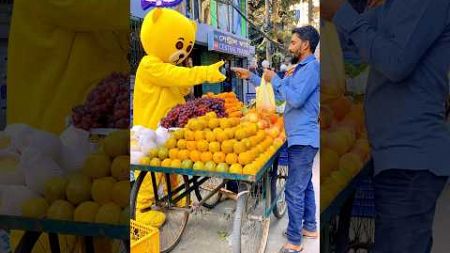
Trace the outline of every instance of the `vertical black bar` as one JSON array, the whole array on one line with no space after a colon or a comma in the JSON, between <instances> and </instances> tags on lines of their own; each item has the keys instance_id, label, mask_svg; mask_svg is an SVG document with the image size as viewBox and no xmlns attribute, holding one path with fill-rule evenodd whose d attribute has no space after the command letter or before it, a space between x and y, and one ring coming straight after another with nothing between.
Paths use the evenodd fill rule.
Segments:
<instances>
[{"instance_id":1,"label":"vertical black bar","mask_svg":"<svg viewBox=\"0 0 450 253\"><path fill-rule=\"evenodd\" d=\"M336 252L348 252L349 248L349 234L351 219L351 215L354 199L354 192L346 201L342 207L339 216L338 228L336 242Z\"/></svg>"},{"instance_id":2,"label":"vertical black bar","mask_svg":"<svg viewBox=\"0 0 450 253\"><path fill-rule=\"evenodd\" d=\"M172 192L170 178L170 174L165 174L166 182L167 185L168 199L170 205L172 202Z\"/></svg>"},{"instance_id":3,"label":"vertical black bar","mask_svg":"<svg viewBox=\"0 0 450 253\"><path fill-rule=\"evenodd\" d=\"M48 236L49 236L49 240L50 248L52 253L59 253L61 252L60 247L59 241L58 234L53 233L49 233Z\"/></svg>"},{"instance_id":4,"label":"vertical black bar","mask_svg":"<svg viewBox=\"0 0 450 253\"><path fill-rule=\"evenodd\" d=\"M32 252L32 250L35 244L39 238L41 234L41 232L30 231L26 231L22 237L18 245L15 250L15 253L27 253Z\"/></svg>"},{"instance_id":5,"label":"vertical black bar","mask_svg":"<svg viewBox=\"0 0 450 253\"><path fill-rule=\"evenodd\" d=\"M86 236L85 239L85 249L86 253L94 253L95 251L93 239L94 238L90 236Z\"/></svg>"},{"instance_id":6,"label":"vertical black bar","mask_svg":"<svg viewBox=\"0 0 450 253\"><path fill-rule=\"evenodd\" d=\"M158 203L158 188L156 183L156 179L155 172L150 172L151 174L151 178L153 187L153 191L155 202L156 203Z\"/></svg>"}]
</instances>

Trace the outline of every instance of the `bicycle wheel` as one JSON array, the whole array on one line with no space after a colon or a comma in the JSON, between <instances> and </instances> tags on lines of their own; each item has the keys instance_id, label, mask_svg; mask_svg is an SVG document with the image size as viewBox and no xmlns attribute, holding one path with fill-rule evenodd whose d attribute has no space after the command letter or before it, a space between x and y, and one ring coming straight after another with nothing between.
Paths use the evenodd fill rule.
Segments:
<instances>
[{"instance_id":1,"label":"bicycle wheel","mask_svg":"<svg viewBox=\"0 0 450 253\"><path fill-rule=\"evenodd\" d=\"M160 211L165 214L166 218L164 224L159 228L160 236L160 252L165 253L169 252L174 249L179 242L188 222L189 214L187 211L173 208L173 204L166 200L164 201L160 201L157 206L153 205L150 210ZM131 203L131 210L132 218L135 219L136 215L136 206L137 196L145 176L146 176L147 172L141 172L133 186L130 197ZM188 208L190 203L190 195L188 194L185 198L176 203L176 206L180 208ZM184 185L185 191L187 191L189 187L188 179L187 176L183 176L181 185ZM166 182L161 182L161 186Z\"/></svg>"},{"instance_id":2,"label":"bicycle wheel","mask_svg":"<svg viewBox=\"0 0 450 253\"><path fill-rule=\"evenodd\" d=\"M265 205L265 201L263 197L264 189L261 182L251 186L249 192L241 194L238 199L233 228L233 253L264 253L266 246L269 233L270 221L270 217L264 219Z\"/></svg>"},{"instance_id":3,"label":"bicycle wheel","mask_svg":"<svg viewBox=\"0 0 450 253\"><path fill-rule=\"evenodd\" d=\"M210 178L207 180L197 188L195 190L195 194L199 202L203 199L203 195L205 197L218 186L223 182L223 179L217 178ZM213 208L220 202L222 195L219 191L204 203L203 206L209 209Z\"/></svg>"},{"instance_id":4,"label":"bicycle wheel","mask_svg":"<svg viewBox=\"0 0 450 253\"><path fill-rule=\"evenodd\" d=\"M276 218L281 219L285 215L287 208L285 197L285 193L284 191L287 180L288 172L288 167L274 164L273 170L274 170L273 176L271 178L271 186L272 192L271 196L272 202L277 201L273 209L273 213Z\"/></svg>"}]
</instances>

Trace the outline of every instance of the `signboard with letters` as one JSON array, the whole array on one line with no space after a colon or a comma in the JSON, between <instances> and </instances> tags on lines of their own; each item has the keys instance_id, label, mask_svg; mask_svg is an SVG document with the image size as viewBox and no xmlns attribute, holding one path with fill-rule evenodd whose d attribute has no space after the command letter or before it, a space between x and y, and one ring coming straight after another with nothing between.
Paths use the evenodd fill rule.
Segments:
<instances>
[{"instance_id":1,"label":"signboard with letters","mask_svg":"<svg viewBox=\"0 0 450 253\"><path fill-rule=\"evenodd\" d=\"M246 39L242 38L217 30L213 30L208 32L208 50L213 51L221 52L223 53L230 54L242 57L249 57L255 53L255 48L250 45L250 41Z\"/></svg>"}]
</instances>

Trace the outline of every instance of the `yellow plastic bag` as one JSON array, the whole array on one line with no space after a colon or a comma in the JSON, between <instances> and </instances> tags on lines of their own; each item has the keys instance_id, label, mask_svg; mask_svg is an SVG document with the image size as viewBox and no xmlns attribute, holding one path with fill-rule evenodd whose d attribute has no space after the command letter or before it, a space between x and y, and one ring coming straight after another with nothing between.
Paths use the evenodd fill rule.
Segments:
<instances>
[{"instance_id":1,"label":"yellow plastic bag","mask_svg":"<svg viewBox=\"0 0 450 253\"><path fill-rule=\"evenodd\" d=\"M268 112L272 113L275 112L276 108L275 98L273 88L270 82L266 82L263 77L261 80L260 86L255 88L256 92L256 107L257 111L262 112L260 111Z\"/></svg>"},{"instance_id":2,"label":"yellow plastic bag","mask_svg":"<svg viewBox=\"0 0 450 253\"><path fill-rule=\"evenodd\" d=\"M345 93L345 71L342 51L338 35L334 24L323 20L321 27L321 35L322 41L326 41L328 43L322 43L321 48L321 58L321 104L328 104Z\"/></svg>"}]
</instances>

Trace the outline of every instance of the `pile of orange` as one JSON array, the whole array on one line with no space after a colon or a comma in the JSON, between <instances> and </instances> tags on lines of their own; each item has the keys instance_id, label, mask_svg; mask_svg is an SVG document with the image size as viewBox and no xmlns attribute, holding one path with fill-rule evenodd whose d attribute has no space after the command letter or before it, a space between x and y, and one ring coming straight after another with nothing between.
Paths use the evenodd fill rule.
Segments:
<instances>
[{"instance_id":1,"label":"pile of orange","mask_svg":"<svg viewBox=\"0 0 450 253\"><path fill-rule=\"evenodd\" d=\"M212 93L208 93L204 96L210 97L223 99L225 101L224 105L226 112L230 118L239 118L243 116L242 112L241 111L243 107L243 103L239 101L239 100L234 92L225 92L216 95Z\"/></svg>"},{"instance_id":2,"label":"pile of orange","mask_svg":"<svg viewBox=\"0 0 450 253\"><path fill-rule=\"evenodd\" d=\"M348 183L360 170L368 159L370 154L370 148L366 132L364 126L364 116L362 104L354 102L348 97L342 96L330 101L328 105L322 105L320 113L321 137L321 148L320 152L321 164L321 189L324 189L321 207L326 208L331 201Z\"/></svg>"},{"instance_id":3,"label":"pile of orange","mask_svg":"<svg viewBox=\"0 0 450 253\"><path fill-rule=\"evenodd\" d=\"M164 157L153 157L154 165L159 166L183 168L187 168L197 170L206 170L233 173L255 175L258 170L262 168L269 159L284 142L284 131L273 126L267 129L260 129L257 123L243 120L234 117L228 118L218 118L214 112L210 112L203 116L196 118L190 119L185 128L175 131L167 141L162 149L167 149L167 156L163 151Z\"/></svg>"}]
</instances>

